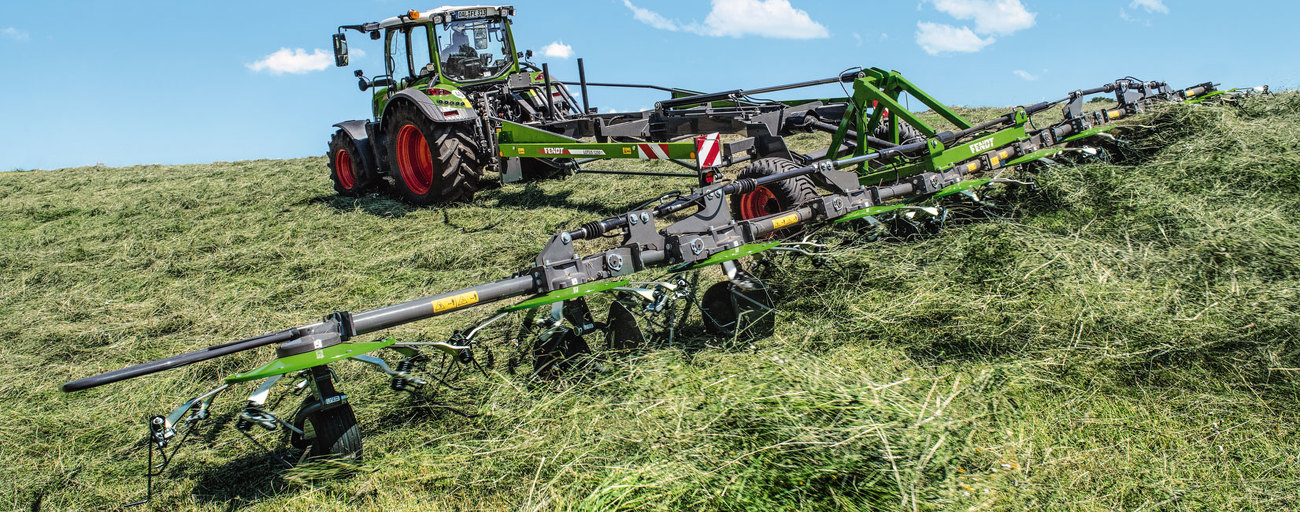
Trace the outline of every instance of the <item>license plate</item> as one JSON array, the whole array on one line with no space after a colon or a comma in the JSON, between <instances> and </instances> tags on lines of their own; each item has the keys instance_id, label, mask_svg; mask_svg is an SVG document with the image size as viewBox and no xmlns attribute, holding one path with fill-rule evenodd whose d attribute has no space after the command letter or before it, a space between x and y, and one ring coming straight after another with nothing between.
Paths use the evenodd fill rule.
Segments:
<instances>
[{"instance_id":1,"label":"license plate","mask_svg":"<svg viewBox=\"0 0 1300 512\"><path fill-rule=\"evenodd\" d=\"M458 19L484 17L489 15L489 9L470 9L466 10L457 11L455 18Z\"/></svg>"}]
</instances>

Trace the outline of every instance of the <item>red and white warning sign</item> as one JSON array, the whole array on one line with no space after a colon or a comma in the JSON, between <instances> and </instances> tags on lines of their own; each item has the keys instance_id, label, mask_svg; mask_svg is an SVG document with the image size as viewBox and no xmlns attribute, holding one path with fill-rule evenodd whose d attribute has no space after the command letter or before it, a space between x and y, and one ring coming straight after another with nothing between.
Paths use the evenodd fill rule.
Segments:
<instances>
[{"instance_id":1,"label":"red and white warning sign","mask_svg":"<svg viewBox=\"0 0 1300 512\"><path fill-rule=\"evenodd\" d=\"M695 138L696 146L697 161L699 169L706 169L716 167L721 164L721 144L719 141L720 134L717 132Z\"/></svg>"},{"instance_id":2,"label":"red and white warning sign","mask_svg":"<svg viewBox=\"0 0 1300 512\"><path fill-rule=\"evenodd\" d=\"M638 144L639 158L644 160L647 159L668 159L669 152L667 144L653 143Z\"/></svg>"}]
</instances>

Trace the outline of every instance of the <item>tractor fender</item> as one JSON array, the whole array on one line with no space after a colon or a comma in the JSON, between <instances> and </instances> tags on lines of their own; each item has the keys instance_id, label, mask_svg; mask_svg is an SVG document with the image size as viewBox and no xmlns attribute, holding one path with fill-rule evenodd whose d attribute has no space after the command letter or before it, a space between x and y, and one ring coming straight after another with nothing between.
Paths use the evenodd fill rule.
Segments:
<instances>
[{"instance_id":1,"label":"tractor fender","mask_svg":"<svg viewBox=\"0 0 1300 512\"><path fill-rule=\"evenodd\" d=\"M354 142L356 146L356 153L361 156L363 170L368 176L373 177L377 175L378 169L376 154L372 148L366 128L367 121L363 120L351 120L334 124L333 126L345 132Z\"/></svg>"},{"instance_id":2,"label":"tractor fender","mask_svg":"<svg viewBox=\"0 0 1300 512\"><path fill-rule=\"evenodd\" d=\"M334 124L333 126L344 131L355 141L360 142L369 138L365 129L366 121L362 120L351 120Z\"/></svg>"},{"instance_id":3,"label":"tractor fender","mask_svg":"<svg viewBox=\"0 0 1300 512\"><path fill-rule=\"evenodd\" d=\"M479 118L478 112L474 109L470 108L442 106L436 105L428 95L416 89L405 89L393 95L384 108L383 117L387 117L390 112L397 108L403 108L407 105L413 104L431 121L437 123L457 123L475 120Z\"/></svg>"}]
</instances>

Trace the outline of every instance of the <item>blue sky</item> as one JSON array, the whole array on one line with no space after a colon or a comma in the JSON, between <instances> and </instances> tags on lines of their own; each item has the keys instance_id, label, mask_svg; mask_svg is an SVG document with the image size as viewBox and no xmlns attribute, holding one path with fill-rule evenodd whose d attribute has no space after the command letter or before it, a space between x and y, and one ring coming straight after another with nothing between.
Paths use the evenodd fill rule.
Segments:
<instances>
[{"instance_id":1,"label":"blue sky","mask_svg":"<svg viewBox=\"0 0 1300 512\"><path fill-rule=\"evenodd\" d=\"M1057 98L1070 90L1098 85L1125 75L1165 80L1178 87L1213 79L1227 87L1267 84L1278 89L1300 85L1300 64L1294 39L1300 3L1160 0L1094 0L1083 2L1032 0L862 0L847 2L800 0L598 0L579 2L516 0L515 34L521 48L534 49L558 77L577 79L575 58L584 57L589 80L667 85L705 91L758 87L828 77L854 65L897 69L944 102L959 105L1002 106ZM365 53L343 70L328 64L329 38L338 25L374 21L414 8L428 10L441 4L403 0L281 2L233 0L225 2L57 1L5 2L0 8L0 70L0 170L110 165L199 163L323 154L334 122L369 117L367 94L359 92L350 73L359 67L374 75L381 67L379 43L353 35L350 46ZM645 109L653 104L653 95L594 88L590 102L604 111Z\"/></svg>"}]
</instances>

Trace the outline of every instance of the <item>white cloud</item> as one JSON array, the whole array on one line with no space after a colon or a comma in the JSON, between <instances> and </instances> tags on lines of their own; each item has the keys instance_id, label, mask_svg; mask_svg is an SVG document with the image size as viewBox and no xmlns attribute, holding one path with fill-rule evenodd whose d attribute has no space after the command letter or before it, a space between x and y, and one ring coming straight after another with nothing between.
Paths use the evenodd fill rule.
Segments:
<instances>
[{"instance_id":1,"label":"white cloud","mask_svg":"<svg viewBox=\"0 0 1300 512\"><path fill-rule=\"evenodd\" d=\"M1027 11L1019 0L932 0L935 8L960 20L974 20L974 31L980 34L990 34L1005 35L1035 26L1036 14Z\"/></svg>"},{"instance_id":2,"label":"white cloud","mask_svg":"<svg viewBox=\"0 0 1300 512\"><path fill-rule=\"evenodd\" d=\"M1017 69L1018 70L1013 70L1013 74L1018 77L1027 81L1036 81L1039 77L1026 71Z\"/></svg>"},{"instance_id":3,"label":"white cloud","mask_svg":"<svg viewBox=\"0 0 1300 512\"><path fill-rule=\"evenodd\" d=\"M739 37L750 35L783 39L809 39L830 37L826 27L812 20L806 11L795 9L788 0L712 0L712 9L705 20L704 25L700 31L708 35Z\"/></svg>"},{"instance_id":4,"label":"white cloud","mask_svg":"<svg viewBox=\"0 0 1300 512\"><path fill-rule=\"evenodd\" d=\"M354 48L350 48L348 53L350 58L363 58L367 55L363 50Z\"/></svg>"},{"instance_id":5,"label":"white cloud","mask_svg":"<svg viewBox=\"0 0 1300 512\"><path fill-rule=\"evenodd\" d=\"M939 11L945 13L956 19L973 21L974 28L964 25L959 27L934 22L919 22L915 40L926 52L932 55L947 52L975 52L996 41L996 36L1008 35L1034 26L1036 22L1036 13L1029 12L1018 0L928 0ZM924 4L918 4L919 10Z\"/></svg>"},{"instance_id":6,"label":"white cloud","mask_svg":"<svg viewBox=\"0 0 1300 512\"><path fill-rule=\"evenodd\" d=\"M1162 0L1133 0L1130 5L1130 8L1141 8L1145 10L1149 13L1155 13L1168 14L1169 10L1167 6L1165 6Z\"/></svg>"},{"instance_id":7,"label":"white cloud","mask_svg":"<svg viewBox=\"0 0 1300 512\"><path fill-rule=\"evenodd\" d=\"M562 42L557 41L549 44L542 48L542 54L547 57L552 57L566 59L572 57L573 53L572 47Z\"/></svg>"},{"instance_id":8,"label":"white cloud","mask_svg":"<svg viewBox=\"0 0 1300 512\"><path fill-rule=\"evenodd\" d=\"M6 27L0 30L0 35L18 41L24 42L30 40L30 34L25 31L10 27Z\"/></svg>"},{"instance_id":9,"label":"white cloud","mask_svg":"<svg viewBox=\"0 0 1300 512\"><path fill-rule=\"evenodd\" d=\"M656 28L672 31L686 31L708 36L723 37L733 37L756 36L781 39L809 39L830 37L826 27L811 19L807 12L793 7L788 0L712 0L711 9L703 22L693 22L685 24L669 19L653 11L635 6L628 0L624 0L624 5L632 11L635 19Z\"/></svg>"},{"instance_id":10,"label":"white cloud","mask_svg":"<svg viewBox=\"0 0 1300 512\"><path fill-rule=\"evenodd\" d=\"M916 42L927 52L932 55L947 52L958 52L967 53L979 51L996 40L992 37L982 38L977 35L968 27L955 27L950 25L927 22L917 22Z\"/></svg>"},{"instance_id":11,"label":"white cloud","mask_svg":"<svg viewBox=\"0 0 1300 512\"><path fill-rule=\"evenodd\" d=\"M624 0L624 5L632 11L635 19L653 27L662 30L675 31L679 30L678 24L672 21L655 12L635 6L628 0Z\"/></svg>"},{"instance_id":12,"label":"white cloud","mask_svg":"<svg viewBox=\"0 0 1300 512\"><path fill-rule=\"evenodd\" d=\"M300 48L292 50L288 48L282 48L247 66L252 71L267 71L273 74L282 74L286 73L299 74L323 70L329 67L333 62L333 56L318 48L309 53Z\"/></svg>"}]
</instances>

